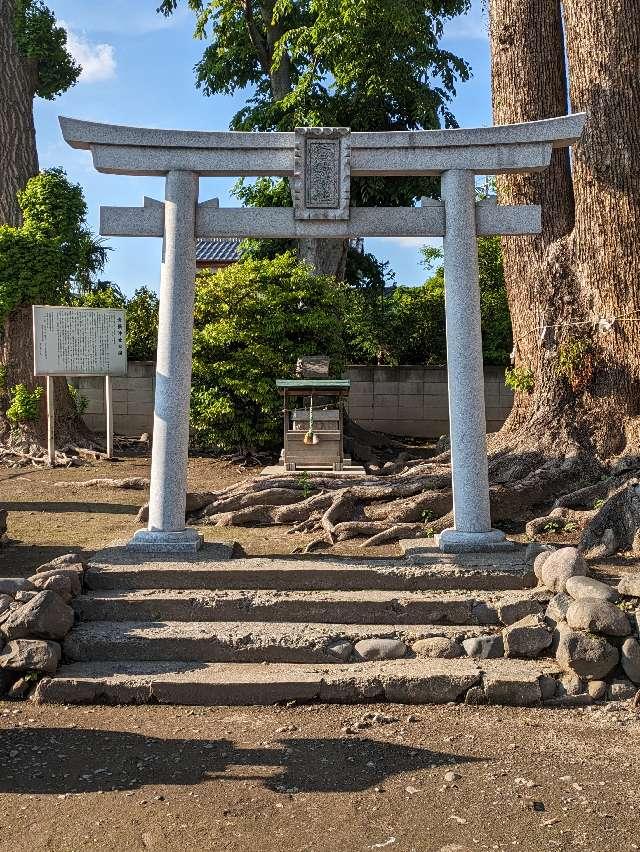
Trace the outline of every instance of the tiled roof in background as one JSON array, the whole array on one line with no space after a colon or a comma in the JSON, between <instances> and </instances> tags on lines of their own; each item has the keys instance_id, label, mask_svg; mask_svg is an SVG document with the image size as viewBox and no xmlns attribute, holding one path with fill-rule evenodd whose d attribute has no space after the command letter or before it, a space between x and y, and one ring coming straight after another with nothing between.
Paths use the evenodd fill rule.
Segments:
<instances>
[{"instance_id":1,"label":"tiled roof in background","mask_svg":"<svg viewBox=\"0 0 640 852\"><path fill-rule=\"evenodd\" d=\"M229 263L240 261L240 255L238 249L241 239L237 238L216 238L212 239L198 239L196 242L196 262Z\"/></svg>"}]
</instances>

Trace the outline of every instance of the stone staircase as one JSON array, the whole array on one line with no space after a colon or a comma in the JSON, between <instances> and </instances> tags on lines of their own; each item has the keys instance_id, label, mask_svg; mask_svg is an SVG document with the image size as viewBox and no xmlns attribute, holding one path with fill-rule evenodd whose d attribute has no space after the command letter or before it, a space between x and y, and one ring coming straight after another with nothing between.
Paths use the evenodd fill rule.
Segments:
<instances>
[{"instance_id":1,"label":"stone staircase","mask_svg":"<svg viewBox=\"0 0 640 852\"><path fill-rule=\"evenodd\" d=\"M361 661L351 648L362 639L397 638L410 647L422 638L445 637L457 641L494 634L526 615L543 611L549 596L533 589L535 580L523 549L510 553L446 555L433 548L407 543L406 559L340 559L328 557L228 558L231 553L214 545L205 546L189 563L170 556L155 558L113 547L96 555L85 575L86 592L73 602L79 621L64 642L64 663L56 677L40 681L34 698L39 702L92 703L269 704L286 700L348 702L383 700L422 704L455 701L531 704L553 697L560 672L554 660L478 659L434 659L410 653L402 659Z\"/></svg>"}]
</instances>

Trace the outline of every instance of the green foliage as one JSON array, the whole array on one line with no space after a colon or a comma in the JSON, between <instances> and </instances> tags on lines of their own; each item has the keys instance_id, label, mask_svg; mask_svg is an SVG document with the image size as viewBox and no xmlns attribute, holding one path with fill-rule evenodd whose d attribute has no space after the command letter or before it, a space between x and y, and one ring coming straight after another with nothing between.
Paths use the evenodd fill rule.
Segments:
<instances>
[{"instance_id":1,"label":"green foliage","mask_svg":"<svg viewBox=\"0 0 640 852\"><path fill-rule=\"evenodd\" d=\"M92 275L104 266L107 251L87 229L85 223L86 207L80 186L70 183L62 169L49 169L31 178L18 197L23 216L23 225L18 228L0 225L0 322L15 308L21 305L38 303L63 304L70 302L73 286L88 287Z\"/></svg>"},{"instance_id":2,"label":"green foliage","mask_svg":"<svg viewBox=\"0 0 640 852\"><path fill-rule=\"evenodd\" d=\"M427 265L435 270L429 279L420 287L395 287L383 297L377 289L377 309L372 310L365 293L353 289L349 294L349 305L345 321L349 360L359 363L422 364L444 364L446 360L445 310L444 299L444 271L442 266L435 266L442 257L442 250L428 245L423 251ZM484 362L490 364L507 364L512 346L512 332L503 272L499 238L483 238L478 241L482 329Z\"/></svg>"},{"instance_id":3,"label":"green foliage","mask_svg":"<svg viewBox=\"0 0 640 852\"><path fill-rule=\"evenodd\" d=\"M519 365L511 368L507 368L505 372L505 385L513 391L530 394L533 390L535 382L533 373L530 368L523 365Z\"/></svg>"},{"instance_id":4,"label":"green foliage","mask_svg":"<svg viewBox=\"0 0 640 852\"><path fill-rule=\"evenodd\" d=\"M292 253L286 253L272 260L247 260L215 273L205 271L199 275L196 288L191 409L192 435L197 446L248 450L264 446L275 446L280 439L282 402L275 388L275 379L293 375L297 358L304 354L327 354L331 359L333 370L340 375L344 356L342 332L343 291L332 278L314 275L309 267L298 262Z\"/></svg>"},{"instance_id":5,"label":"green foliage","mask_svg":"<svg viewBox=\"0 0 640 852\"><path fill-rule=\"evenodd\" d=\"M41 0L17 0L14 24L14 34L17 45L22 55L36 63L37 73L36 94L45 99L52 100L64 92L76 83L82 69L73 59L67 49L67 35L65 29L59 26L53 13Z\"/></svg>"},{"instance_id":6,"label":"green foliage","mask_svg":"<svg viewBox=\"0 0 640 852\"><path fill-rule=\"evenodd\" d=\"M265 2L228 0L187 0L196 17L195 38L208 41L196 70L197 85L208 95L253 92L230 123L234 130L292 130L298 126L348 126L357 131L405 130L457 126L449 107L458 80L469 79L468 63L440 46L444 21L469 9L469 0L413 0L409 4L388 0L275 0ZM352 183L353 205L404 204L433 190L432 178L356 178ZM169 16L176 8L180 0L162 0L159 11Z\"/></svg>"},{"instance_id":7,"label":"green foliage","mask_svg":"<svg viewBox=\"0 0 640 852\"><path fill-rule=\"evenodd\" d=\"M127 301L126 312L126 336L128 357L133 360L154 360L156 356L158 331L159 298L153 291L146 287L137 288L132 298Z\"/></svg>"},{"instance_id":8,"label":"green foliage","mask_svg":"<svg viewBox=\"0 0 640 852\"><path fill-rule=\"evenodd\" d=\"M558 346L558 362L556 367L556 371L559 375L563 376L573 383L577 380L584 370L587 363L593 351L593 345L592 341L586 338L570 338Z\"/></svg>"},{"instance_id":9,"label":"green foliage","mask_svg":"<svg viewBox=\"0 0 640 852\"><path fill-rule=\"evenodd\" d=\"M44 393L43 386L37 386L30 392L25 384L20 383L10 390L10 395L11 403L6 412L6 416L12 423L17 424L28 422L32 422L38 420L40 411L40 400Z\"/></svg>"},{"instance_id":10,"label":"green foliage","mask_svg":"<svg viewBox=\"0 0 640 852\"><path fill-rule=\"evenodd\" d=\"M73 404L76 411L79 416L83 416L87 409L89 402L88 398L81 394L77 388L73 385L68 383L67 387Z\"/></svg>"}]
</instances>

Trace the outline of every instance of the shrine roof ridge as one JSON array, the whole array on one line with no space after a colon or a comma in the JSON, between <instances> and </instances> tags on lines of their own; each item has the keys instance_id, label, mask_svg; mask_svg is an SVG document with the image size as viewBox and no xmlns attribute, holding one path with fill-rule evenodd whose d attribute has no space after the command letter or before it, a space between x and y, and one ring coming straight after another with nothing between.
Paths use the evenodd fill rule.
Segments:
<instances>
[{"instance_id":1,"label":"shrine roof ridge","mask_svg":"<svg viewBox=\"0 0 640 852\"><path fill-rule=\"evenodd\" d=\"M523 123L476 128L452 128L437 130L388 131L376 132L351 132L350 139L351 149L391 147L425 148L440 147L513 145L539 143L549 143L554 147L565 147L579 140L586 118L585 112ZM60 116L59 121L64 139L71 147L89 150L94 146L119 146L152 148L271 149L294 149L295 132L281 132L198 131L146 128L132 126L105 124Z\"/></svg>"}]
</instances>

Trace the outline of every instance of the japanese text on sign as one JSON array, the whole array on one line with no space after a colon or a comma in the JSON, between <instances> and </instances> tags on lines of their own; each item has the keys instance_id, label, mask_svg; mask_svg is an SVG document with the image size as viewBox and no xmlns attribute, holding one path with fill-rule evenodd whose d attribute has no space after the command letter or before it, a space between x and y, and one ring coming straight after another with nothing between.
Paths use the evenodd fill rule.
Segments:
<instances>
[{"instance_id":1,"label":"japanese text on sign","mask_svg":"<svg viewBox=\"0 0 640 852\"><path fill-rule=\"evenodd\" d=\"M117 309L69 308L63 307L33 306L34 370L34 375L127 375L126 333L125 312Z\"/></svg>"}]
</instances>

